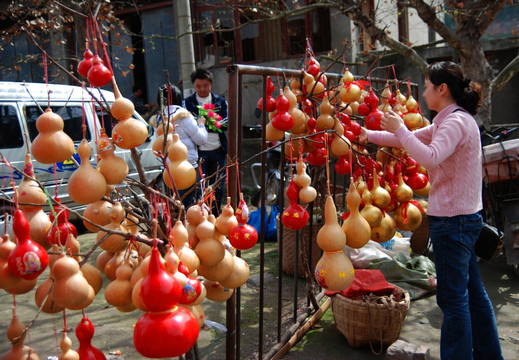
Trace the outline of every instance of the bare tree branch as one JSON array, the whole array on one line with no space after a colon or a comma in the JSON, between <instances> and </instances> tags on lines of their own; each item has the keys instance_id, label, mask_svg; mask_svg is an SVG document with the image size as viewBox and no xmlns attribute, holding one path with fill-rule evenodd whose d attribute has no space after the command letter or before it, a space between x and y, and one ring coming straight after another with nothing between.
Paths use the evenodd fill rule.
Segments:
<instances>
[{"instance_id":1,"label":"bare tree branch","mask_svg":"<svg viewBox=\"0 0 519 360\"><path fill-rule=\"evenodd\" d=\"M452 47L458 51L461 51L462 47L462 44L459 37L441 21L436 15L436 13L431 6L427 4L422 0L409 0L409 5L415 9L422 20L448 42Z\"/></svg>"},{"instance_id":2,"label":"bare tree branch","mask_svg":"<svg viewBox=\"0 0 519 360\"><path fill-rule=\"evenodd\" d=\"M476 21L475 27L477 27L483 33L494 20L497 15L510 0L494 0L488 2L489 4L486 10L482 16L478 17Z\"/></svg>"},{"instance_id":3,"label":"bare tree branch","mask_svg":"<svg viewBox=\"0 0 519 360\"><path fill-rule=\"evenodd\" d=\"M490 93L492 94L500 91L508 82L515 74L519 72L519 55L518 55L503 69L502 69L500 73L491 81L490 86Z\"/></svg>"}]
</instances>

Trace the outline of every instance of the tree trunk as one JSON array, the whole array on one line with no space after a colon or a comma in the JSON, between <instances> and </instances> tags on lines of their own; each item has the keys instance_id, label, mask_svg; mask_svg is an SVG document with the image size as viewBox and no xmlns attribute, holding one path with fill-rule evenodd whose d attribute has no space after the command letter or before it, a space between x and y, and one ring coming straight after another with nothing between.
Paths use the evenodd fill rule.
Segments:
<instances>
[{"instance_id":1,"label":"tree trunk","mask_svg":"<svg viewBox=\"0 0 519 360\"><path fill-rule=\"evenodd\" d=\"M492 69L485 56L480 39L476 38L467 30L463 35L459 33L462 43L465 44L463 51L459 52L462 67L465 73L465 76L480 84L482 88L482 93L481 106L476 117L478 124L483 126L488 129L492 121L491 116L492 112L491 105L491 100L490 85L493 77L492 73ZM458 31L463 31L462 29L458 29Z\"/></svg>"}]
</instances>

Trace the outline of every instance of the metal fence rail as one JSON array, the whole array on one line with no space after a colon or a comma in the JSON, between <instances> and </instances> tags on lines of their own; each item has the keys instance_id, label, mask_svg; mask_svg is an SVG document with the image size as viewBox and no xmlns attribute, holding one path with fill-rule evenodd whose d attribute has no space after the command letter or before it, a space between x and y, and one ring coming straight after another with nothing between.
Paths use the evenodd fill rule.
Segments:
<instances>
[{"instance_id":1,"label":"metal fence rail","mask_svg":"<svg viewBox=\"0 0 519 360\"><path fill-rule=\"evenodd\" d=\"M319 305L320 301L324 296L314 279L313 270L308 263L312 253L312 240L316 232L311 223L308 229L309 233L307 238L311 241L301 241L301 231L296 232L294 263L294 277L292 293L292 314L289 323L283 316L283 290L286 290L283 281L283 225L279 226L278 247L277 306L276 343L265 352L264 313L265 299L265 255L264 220L265 212L262 212L260 239L260 270L259 289L258 326L258 347L254 357L261 359L279 358L288 351L288 347L294 337L300 338L309 326L301 327L307 318L313 314L323 314L330 302ZM263 80L262 97L267 98L266 88L267 76L289 79L293 77L303 79L303 72L299 70L243 65L235 65L227 66L228 78L228 119L229 123L228 132L228 155L231 160L243 161L242 156L242 75L261 76ZM227 327L226 348L226 359L240 359L242 351L241 346L241 296L240 289L236 289L233 295L226 303L226 323ZM233 200L232 206L236 209L239 189L237 169L233 167L229 169L228 183L229 195ZM301 291L298 287L298 255L301 251L307 255L303 257L303 266L306 270L306 300L300 296ZM261 185L266 183L266 172L267 148L264 130L261 139L261 151L258 155L261 159ZM344 198L346 186L346 178L342 178L342 188L337 186L337 176L334 172L332 188L332 197L338 190L344 205ZM326 73L329 84L338 84L342 74ZM265 186L262 186L260 208L266 206ZM314 204L309 204L308 211L310 215L310 222L313 221ZM263 130L267 123L267 114L264 110L261 120ZM378 85L385 84L386 80L370 78L371 82ZM280 207L283 207L284 191L280 191ZM285 168L282 146L281 169ZM410 84L415 95L417 90L416 84ZM285 188L283 174L281 180L281 189ZM302 249L299 248L301 242Z\"/></svg>"}]
</instances>

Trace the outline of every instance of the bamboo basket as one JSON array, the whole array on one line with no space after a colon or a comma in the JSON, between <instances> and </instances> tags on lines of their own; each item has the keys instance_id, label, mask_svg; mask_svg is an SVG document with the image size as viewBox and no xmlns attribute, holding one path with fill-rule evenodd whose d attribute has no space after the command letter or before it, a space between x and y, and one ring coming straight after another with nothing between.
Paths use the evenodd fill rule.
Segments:
<instances>
[{"instance_id":1,"label":"bamboo basket","mask_svg":"<svg viewBox=\"0 0 519 360\"><path fill-rule=\"evenodd\" d=\"M357 300L347 298L338 293L332 296L332 310L335 322L338 329L346 338L351 347L356 347L370 345L372 350L376 354L380 354L385 346L389 346L398 339L402 327L410 305L410 298L408 293L397 286L396 291L389 296L366 295ZM374 344L379 344L380 348L379 352L374 350Z\"/></svg>"}]
</instances>

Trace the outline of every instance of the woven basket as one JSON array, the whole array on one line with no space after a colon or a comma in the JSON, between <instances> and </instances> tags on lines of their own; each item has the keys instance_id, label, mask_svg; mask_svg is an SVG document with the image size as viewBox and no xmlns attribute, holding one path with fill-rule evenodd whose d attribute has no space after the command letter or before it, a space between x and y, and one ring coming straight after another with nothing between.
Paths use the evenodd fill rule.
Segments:
<instances>
[{"instance_id":1,"label":"woven basket","mask_svg":"<svg viewBox=\"0 0 519 360\"><path fill-rule=\"evenodd\" d=\"M305 277L305 273L303 267L302 252L306 251L307 256L310 266L310 273L312 276L316 265L322 255L322 250L318 247L316 239L317 233L323 224L321 223L314 223L312 226L311 258L311 260L309 254L309 248L303 249L303 238L308 246L310 245L309 238L310 225L308 223L305 227L299 231L299 250L297 276L300 277ZM283 227L283 239L282 246L283 252L282 259L283 261L282 268L285 273L289 275L293 275L295 266L296 235L296 231ZM278 239L280 238L279 233L279 215L277 221L278 235Z\"/></svg>"},{"instance_id":2,"label":"woven basket","mask_svg":"<svg viewBox=\"0 0 519 360\"><path fill-rule=\"evenodd\" d=\"M332 310L335 322L338 329L346 338L351 347L356 347L370 345L372 350L376 354L380 354L384 346L389 346L398 339L402 326L410 305L409 293L397 287L395 293L389 296L367 295L358 300L353 300L338 294L332 296ZM380 352L374 351L374 345L380 345Z\"/></svg>"}]
</instances>

